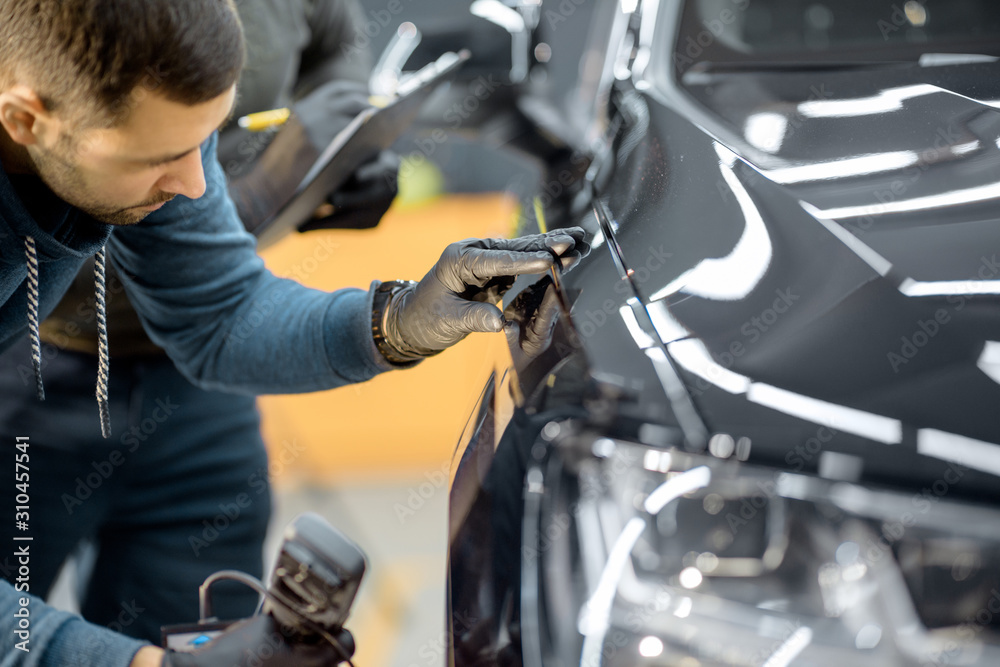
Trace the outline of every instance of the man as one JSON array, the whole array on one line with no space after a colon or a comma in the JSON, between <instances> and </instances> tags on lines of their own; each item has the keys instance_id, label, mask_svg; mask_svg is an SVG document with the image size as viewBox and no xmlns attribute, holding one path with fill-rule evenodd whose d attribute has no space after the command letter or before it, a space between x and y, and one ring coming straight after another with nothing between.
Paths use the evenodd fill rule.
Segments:
<instances>
[{"instance_id":1,"label":"man","mask_svg":"<svg viewBox=\"0 0 1000 667\"><path fill-rule=\"evenodd\" d=\"M107 331L113 380L107 393L113 438L102 437L92 382L99 371L93 261L88 261L56 308L40 327L45 403L36 399L30 347L26 338L0 357L0 442L13 442L18 434L32 433L32 478L52 499L32 509L33 529L48 533L44 550L33 555L33 591L46 594L67 556L84 540L95 545L84 552L95 565L79 604L85 618L138 638L158 642L162 625L190 622L198 616L197 588L208 575L222 569L236 569L263 577L262 548L270 514L268 463L254 397L199 389L182 376L162 350L148 339L111 266L107 266ZM295 119L276 135L273 150L315 155L368 104L366 90L371 61L366 52L341 48L352 38L360 10L352 0L242 0L237 5L247 38L247 62L239 83L235 117L281 107L294 107ZM250 173L274 132L250 134L230 122L219 136L218 160L231 179ZM243 618L253 613L258 599L254 590L236 586L221 590L215 607L222 618ZM17 489L0 486L0 507L13 507ZM393 191L384 186L379 207L364 210L377 221ZM194 497L167 480L182 477L202 491ZM9 543L17 527L0 523L0 542ZM121 623L122 603L145 611ZM170 506L170 522L164 522L159 506ZM288 181L290 168L270 179ZM386 185L381 174L370 180ZM255 193L237 194L241 202Z\"/></svg>"},{"instance_id":2,"label":"man","mask_svg":"<svg viewBox=\"0 0 1000 667\"><path fill-rule=\"evenodd\" d=\"M103 336L105 246L152 340L163 347L187 377L202 387L251 393L312 391L365 380L385 370L408 367L450 346L472 331L500 331L504 320L494 304L518 273L539 273L576 259L577 231L508 241L472 240L450 246L420 284L377 284L367 291L346 288L328 295L273 276L264 269L227 196L224 176L215 157L215 131L230 115L243 56L242 32L230 0L0 0L0 194L0 349L29 332L35 340L34 371L41 394L42 362L37 341L38 321L50 312L85 259L96 253L97 321ZM155 650L48 608L26 594L32 592L30 577L16 563L13 578L19 589L0 583L0 632L6 638L27 630L14 613L29 609L30 637L4 655L0 664L155 664L161 657ZM108 382L115 383L102 339L97 395L105 427L110 423ZM272 634L264 619L237 629L217 651ZM258 655L255 664L290 664L288 656L308 649L292 646ZM45 535L32 535L26 519L27 549L43 550ZM168 656L164 664L220 664L220 653L195 663ZM188 496L198 496L182 477L166 480ZM31 503L53 502L45 489L32 489ZM172 507L160 506L163 522L173 521Z\"/></svg>"}]
</instances>

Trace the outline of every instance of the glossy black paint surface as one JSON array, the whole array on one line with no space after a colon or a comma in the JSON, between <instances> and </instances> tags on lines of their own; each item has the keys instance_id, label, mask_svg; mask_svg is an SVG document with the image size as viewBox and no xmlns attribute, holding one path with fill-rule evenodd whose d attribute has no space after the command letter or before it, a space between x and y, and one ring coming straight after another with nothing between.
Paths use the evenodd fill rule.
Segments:
<instances>
[{"instance_id":1,"label":"glossy black paint surface","mask_svg":"<svg viewBox=\"0 0 1000 667\"><path fill-rule=\"evenodd\" d=\"M484 395L480 414L459 446L452 511L450 571L454 664L580 664L577 624L582 601L577 523L560 524L559 517L573 514L578 450L556 449L548 424L623 440L711 457L677 418L678 395L671 396L670 373L679 374L708 434L750 439L745 464L915 497L928 494L977 507L995 507L1000 497L1000 379L993 354L1000 330L1000 63L932 67L902 66L843 71L728 73L669 80L665 67L651 68L637 89L628 81L616 82L610 112L611 154L595 156L595 194L609 210L614 239L607 239L583 194L560 211L565 222L580 224L597 235L591 255L562 278L569 311L562 316L545 353L498 372ZM509 422L501 416L513 385L520 400ZM936 607L940 619L957 614L958 602ZM923 623L937 622L925 603Z\"/></svg>"},{"instance_id":2,"label":"glossy black paint surface","mask_svg":"<svg viewBox=\"0 0 1000 667\"><path fill-rule=\"evenodd\" d=\"M693 93L705 114L721 118L732 135L712 138L672 110L643 96L633 97L634 116L650 120L642 142L618 170L606 197L620 224L616 236L631 267L639 273L638 288L644 300L702 262L716 262L704 275L710 289L681 288L662 299L677 322L706 345L719 365L756 381L821 400L900 420L905 436L892 452L861 437L837 436L848 452L865 455L875 474L912 479L925 464L932 479L937 462L912 460L919 469L899 469L900 456L915 449L912 430L928 427L994 443L1000 442L1000 386L976 366L986 342L1000 338L1000 311L996 294L977 294L979 282L1000 278L995 252L1000 246L1000 146L1000 110L944 89L907 100L903 108L873 117L802 120L774 155L748 149L737 131L753 113L772 113L797 92L807 103L809 87L843 91L841 99L876 98L904 85L882 70L868 74L727 76L732 82L698 87ZM781 461L817 424L746 404L701 378L687 378L713 430L752 436L757 454ZM774 182L822 172L830 163L904 151L916 154L914 165L886 172L795 183ZM873 214L843 218L833 223L892 265L885 276L838 237L799 202L819 210L871 206ZM994 196L984 201L896 213L878 211L892 204L978 190ZM932 79L953 79L959 92L973 87L971 81L1000 82L1000 66L937 68ZM906 278L921 282L948 281L972 294L909 297L899 290ZM746 89L759 92L791 77L788 87L750 108ZM733 179L761 218L754 230L740 206ZM618 347L604 344L587 347L595 358L618 354ZM1000 99L1000 84L977 86L985 99ZM737 116L721 99L744 99L744 117ZM719 154L737 153L727 182ZM673 255L659 267L655 258L666 251ZM570 274L569 285L587 278ZM699 296L715 287L720 296ZM969 152L952 155L955 145Z\"/></svg>"}]
</instances>

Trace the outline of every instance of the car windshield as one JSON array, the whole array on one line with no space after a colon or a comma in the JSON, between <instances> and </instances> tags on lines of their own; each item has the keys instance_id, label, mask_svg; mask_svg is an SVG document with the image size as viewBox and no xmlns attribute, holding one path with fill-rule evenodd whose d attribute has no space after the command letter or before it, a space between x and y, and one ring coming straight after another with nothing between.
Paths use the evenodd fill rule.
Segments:
<instances>
[{"instance_id":1,"label":"car windshield","mask_svg":"<svg viewBox=\"0 0 1000 667\"><path fill-rule=\"evenodd\" d=\"M927 54L973 54L987 56L1000 56L1000 2L993 0L689 0L685 5L673 57L678 71L785 66L828 66L917 61Z\"/></svg>"}]
</instances>

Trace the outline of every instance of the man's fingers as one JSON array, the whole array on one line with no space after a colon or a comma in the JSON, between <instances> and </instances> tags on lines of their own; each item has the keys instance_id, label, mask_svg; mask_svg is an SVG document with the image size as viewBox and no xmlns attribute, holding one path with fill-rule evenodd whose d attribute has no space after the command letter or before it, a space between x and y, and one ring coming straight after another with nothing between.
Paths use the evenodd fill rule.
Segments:
<instances>
[{"instance_id":1,"label":"man's fingers","mask_svg":"<svg viewBox=\"0 0 1000 667\"><path fill-rule=\"evenodd\" d=\"M511 239L483 239L478 246L483 249L505 250L520 252L547 251L560 254L582 242L586 234L582 228L572 227L541 234L532 235Z\"/></svg>"},{"instance_id":2,"label":"man's fingers","mask_svg":"<svg viewBox=\"0 0 1000 667\"><path fill-rule=\"evenodd\" d=\"M524 356L524 361L529 361L547 348L560 310L558 294L550 278L546 276L536 283L526 288L508 305L503 314L506 319L505 332L508 344L519 349Z\"/></svg>"},{"instance_id":3,"label":"man's fingers","mask_svg":"<svg viewBox=\"0 0 1000 667\"><path fill-rule=\"evenodd\" d=\"M572 247L574 247L578 250L585 247L589 250L589 246L586 244L585 240L587 233L582 227L571 227L569 228L561 229L552 233L563 235L558 238L560 242L565 242L564 237L569 237L572 241ZM565 248L559 252L564 252Z\"/></svg>"},{"instance_id":4,"label":"man's fingers","mask_svg":"<svg viewBox=\"0 0 1000 667\"><path fill-rule=\"evenodd\" d=\"M549 249L559 255L562 255L570 250L576 251L586 247L589 251L589 246L585 243L586 231L579 227L573 227L562 229L552 232L546 236L546 243Z\"/></svg>"},{"instance_id":5,"label":"man's fingers","mask_svg":"<svg viewBox=\"0 0 1000 667\"><path fill-rule=\"evenodd\" d=\"M457 267L459 279L468 284L482 285L493 278L500 276L513 276L525 274L538 274L545 273L553 266L555 259L553 255L545 251L525 252L513 252L501 250L487 250L470 248L463 253Z\"/></svg>"},{"instance_id":6,"label":"man's fingers","mask_svg":"<svg viewBox=\"0 0 1000 667\"><path fill-rule=\"evenodd\" d=\"M503 330L504 324L504 319L500 310L494 305L476 302L464 302L460 308L456 325L466 333L478 332L485 332L494 333Z\"/></svg>"},{"instance_id":7,"label":"man's fingers","mask_svg":"<svg viewBox=\"0 0 1000 667\"><path fill-rule=\"evenodd\" d=\"M571 237L556 237L551 239L546 240L546 244L550 251L556 255L561 255L575 246L575 243Z\"/></svg>"},{"instance_id":8,"label":"man's fingers","mask_svg":"<svg viewBox=\"0 0 1000 667\"><path fill-rule=\"evenodd\" d=\"M559 314L559 300L557 291L554 285L549 284L546 289L544 296L529 326L530 336L534 342L538 343L542 342L549 336Z\"/></svg>"},{"instance_id":9,"label":"man's fingers","mask_svg":"<svg viewBox=\"0 0 1000 667\"><path fill-rule=\"evenodd\" d=\"M525 274L540 274L547 271L558 261L565 270L590 249L583 240L586 234L582 228L573 227L542 234L510 239L469 239L453 244L448 248L457 261L441 263L439 267L450 269L452 273L448 274L439 272L439 276L456 292L462 292L461 286L453 281L467 285L482 286L497 276L515 276Z\"/></svg>"},{"instance_id":10,"label":"man's fingers","mask_svg":"<svg viewBox=\"0 0 1000 667\"><path fill-rule=\"evenodd\" d=\"M573 248L565 252L559 253L559 259L562 269L565 271L569 269L590 253L591 247L582 237L586 233L580 228L572 228L580 233L581 238L577 239Z\"/></svg>"},{"instance_id":11,"label":"man's fingers","mask_svg":"<svg viewBox=\"0 0 1000 667\"><path fill-rule=\"evenodd\" d=\"M552 237L545 235L531 235L509 239L497 238L483 239L479 240L476 246L482 249L488 249L518 252L547 251L549 247L547 241ZM564 240L572 238L561 234L560 235Z\"/></svg>"},{"instance_id":12,"label":"man's fingers","mask_svg":"<svg viewBox=\"0 0 1000 667\"><path fill-rule=\"evenodd\" d=\"M581 253L574 250L574 251L560 256L559 259L562 269L565 271L578 263L586 253Z\"/></svg>"}]
</instances>

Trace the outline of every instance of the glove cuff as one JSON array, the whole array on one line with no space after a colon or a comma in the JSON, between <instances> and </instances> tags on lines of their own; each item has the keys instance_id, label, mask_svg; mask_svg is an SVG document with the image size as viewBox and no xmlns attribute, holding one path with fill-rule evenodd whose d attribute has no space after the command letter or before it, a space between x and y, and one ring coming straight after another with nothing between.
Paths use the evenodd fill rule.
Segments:
<instances>
[{"instance_id":1,"label":"glove cuff","mask_svg":"<svg viewBox=\"0 0 1000 667\"><path fill-rule=\"evenodd\" d=\"M391 281L382 283L376 288L373 299L371 327L373 339L378 350L389 363L398 366L408 366L427 357L437 355L441 350L421 350L408 345L399 334L395 315L402 300L416 289L417 283L413 281Z\"/></svg>"}]
</instances>

